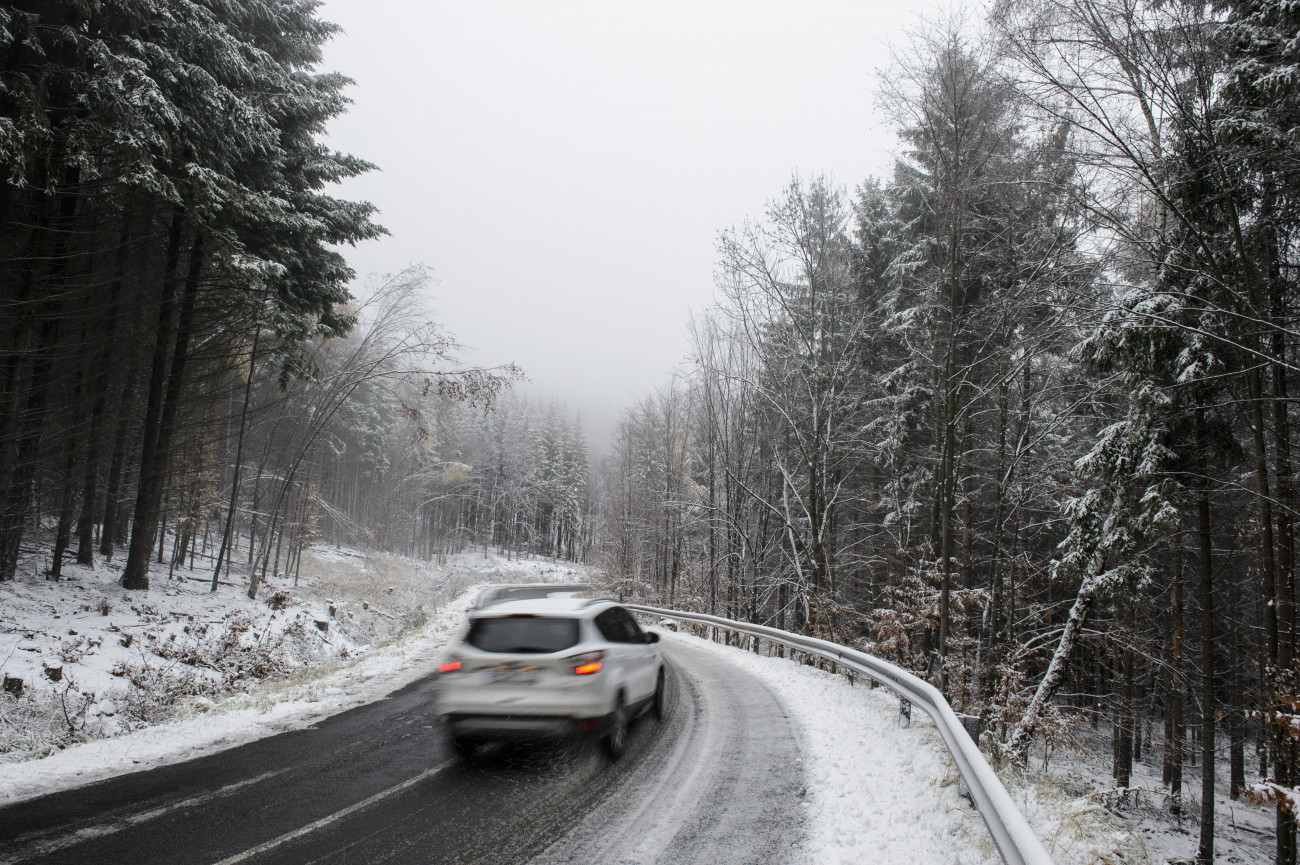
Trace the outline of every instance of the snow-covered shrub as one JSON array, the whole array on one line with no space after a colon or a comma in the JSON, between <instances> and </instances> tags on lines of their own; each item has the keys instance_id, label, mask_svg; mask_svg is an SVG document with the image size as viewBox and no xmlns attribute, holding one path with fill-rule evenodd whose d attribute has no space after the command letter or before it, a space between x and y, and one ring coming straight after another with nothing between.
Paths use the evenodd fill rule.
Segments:
<instances>
[{"instance_id":1,"label":"snow-covered shrub","mask_svg":"<svg viewBox=\"0 0 1300 865\"><path fill-rule=\"evenodd\" d=\"M1147 861L1148 857L1142 848L1140 838L1105 808L1097 795L1074 795L1044 774L1005 767L998 773L1012 797L1044 844L1052 861L1062 865L1091 865L1098 863ZM991 841L983 841L986 847L991 847Z\"/></svg>"},{"instance_id":2,"label":"snow-covered shrub","mask_svg":"<svg viewBox=\"0 0 1300 865\"><path fill-rule=\"evenodd\" d=\"M403 633L424 627L428 620L428 618L423 608L421 607L415 610L406 612L402 617L401 623Z\"/></svg>"},{"instance_id":3,"label":"snow-covered shrub","mask_svg":"<svg viewBox=\"0 0 1300 865\"><path fill-rule=\"evenodd\" d=\"M994 669L993 697L985 708L986 735L985 744L992 744L986 751L1001 758L999 751L1009 732L1022 717L1032 697L1036 684L1027 680L1025 671L1019 666L1007 665ZM1075 710L1055 702L1048 702L1042 710L1030 750L1033 756L1042 757L1044 769L1057 750L1081 747L1078 734L1084 718Z\"/></svg>"},{"instance_id":4,"label":"snow-covered shrub","mask_svg":"<svg viewBox=\"0 0 1300 865\"><path fill-rule=\"evenodd\" d=\"M1300 698L1284 695L1279 698L1275 707L1269 711L1255 711L1250 714L1263 723L1270 735L1275 729L1279 740L1292 743L1300 739ZM1247 787L1244 794L1247 799L1257 804L1275 803L1300 825L1300 785L1288 785L1278 782L1275 777L1268 777ZM1279 684L1288 690L1295 689L1297 677L1295 668L1277 677Z\"/></svg>"},{"instance_id":5,"label":"snow-covered shrub","mask_svg":"<svg viewBox=\"0 0 1300 865\"><path fill-rule=\"evenodd\" d=\"M924 670L927 660L917 644L918 636L928 629L937 629L937 593L926 584L922 573L910 568L907 576L899 585L888 588L881 595L867 622L872 639L859 641L859 646L865 651L910 670Z\"/></svg>"},{"instance_id":6,"label":"snow-covered shrub","mask_svg":"<svg viewBox=\"0 0 1300 865\"><path fill-rule=\"evenodd\" d=\"M238 690L243 681L270 679L285 675L296 666L296 636L275 635L269 620L258 626L246 611L238 610L226 616L220 627L215 628L205 625L182 634L180 639L162 640L150 633L151 650L159 657L214 673L225 690Z\"/></svg>"},{"instance_id":7,"label":"snow-covered shrub","mask_svg":"<svg viewBox=\"0 0 1300 865\"><path fill-rule=\"evenodd\" d=\"M808 599L808 611L809 621L806 633L811 636L842 644L849 644L867 629L868 622L864 620L853 610L826 593L812 592Z\"/></svg>"},{"instance_id":8,"label":"snow-covered shrub","mask_svg":"<svg viewBox=\"0 0 1300 865\"><path fill-rule=\"evenodd\" d=\"M152 664L143 655L140 663L119 662L112 672L130 681L131 687L113 691L119 711L129 728L158 723L169 718L183 698L198 696L208 696L220 693L223 689L210 678L181 663Z\"/></svg>"},{"instance_id":9,"label":"snow-covered shrub","mask_svg":"<svg viewBox=\"0 0 1300 865\"><path fill-rule=\"evenodd\" d=\"M80 662L86 653L87 647L86 640L84 636L79 636L74 640L68 640L60 641L58 652L60 658L67 664L75 664Z\"/></svg>"},{"instance_id":10,"label":"snow-covered shrub","mask_svg":"<svg viewBox=\"0 0 1300 865\"><path fill-rule=\"evenodd\" d=\"M24 688L20 696L7 692L0 693L0 761L7 762L23 760L45 755L77 743L99 737L100 731L88 716L93 696L81 693L72 679L68 677L56 686Z\"/></svg>"},{"instance_id":11,"label":"snow-covered shrub","mask_svg":"<svg viewBox=\"0 0 1300 865\"><path fill-rule=\"evenodd\" d=\"M127 680L131 685L115 693L127 726L140 726L166 720L183 704L197 697L207 698L246 690L255 683L285 677L298 667L321 654L317 643L299 618L278 631L273 627L274 616L259 623L245 610L235 610L218 625L187 626L179 633L168 634L159 628L144 632L139 662L118 662L112 673Z\"/></svg>"}]
</instances>

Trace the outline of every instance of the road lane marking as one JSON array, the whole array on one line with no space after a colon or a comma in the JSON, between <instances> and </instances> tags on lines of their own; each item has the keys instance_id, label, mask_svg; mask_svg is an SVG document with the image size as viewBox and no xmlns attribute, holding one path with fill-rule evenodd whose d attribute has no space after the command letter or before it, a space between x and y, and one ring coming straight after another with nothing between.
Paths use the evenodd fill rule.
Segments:
<instances>
[{"instance_id":1,"label":"road lane marking","mask_svg":"<svg viewBox=\"0 0 1300 865\"><path fill-rule=\"evenodd\" d=\"M69 833L63 826L55 830L48 830L15 840L23 845L24 853L17 858L0 858L0 865L13 865L35 856L44 856L89 840L107 836L139 824L147 822L174 811L201 805L282 773L282 769L267 772L221 787L214 791L199 794L185 799L145 811L116 817L112 821L84 826ZM57 833L58 837L48 840L40 840L45 836Z\"/></svg>"},{"instance_id":2,"label":"road lane marking","mask_svg":"<svg viewBox=\"0 0 1300 865\"><path fill-rule=\"evenodd\" d=\"M414 786L445 769L456 761L450 760L431 768L403 782L325 817L252 848L219 861L212 865L235 865L324 827Z\"/></svg>"}]
</instances>

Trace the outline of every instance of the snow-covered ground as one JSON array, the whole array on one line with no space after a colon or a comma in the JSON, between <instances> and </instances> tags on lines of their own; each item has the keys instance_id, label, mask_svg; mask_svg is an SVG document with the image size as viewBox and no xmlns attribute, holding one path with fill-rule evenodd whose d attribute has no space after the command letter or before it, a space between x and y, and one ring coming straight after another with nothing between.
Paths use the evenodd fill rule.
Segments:
<instances>
[{"instance_id":1,"label":"snow-covered ground","mask_svg":"<svg viewBox=\"0 0 1300 865\"><path fill-rule=\"evenodd\" d=\"M976 809L959 793L957 771L936 729L924 714L914 709L910 728L899 727L899 699L884 687L872 688L815 668L680 634L664 637L709 647L724 660L759 675L780 698L804 732L804 766L808 786L806 800L808 837L804 848L807 863L916 862L964 865L1001 862ZM1008 788L1058 864L1143 861L1123 825L1088 796L1072 796L1055 785L1032 776L1009 779Z\"/></svg>"},{"instance_id":2,"label":"snow-covered ground","mask_svg":"<svg viewBox=\"0 0 1300 865\"><path fill-rule=\"evenodd\" d=\"M172 579L160 568L148 593L121 590L116 569L67 567L67 580L55 584L33 575L0 585L0 675L23 679L24 703L0 694L0 801L11 802L159 764L184 760L306 725L381 697L432 671L479 584L508 582L589 581L597 576L583 567L539 559L509 560L476 552L452 557L442 564L340 550L315 550L306 557L298 587L280 579L251 602L242 586L222 586L213 594L205 580ZM999 861L978 814L958 790L957 773L936 731L924 714L914 711L911 728L900 728L896 696L795 662L671 633L665 639L690 641L763 678L803 732L807 838L803 851L809 864L870 861L980 863ZM1160 789L1158 762L1137 765L1134 792L1119 800L1109 782L1108 745L1100 739L1081 752L1053 755L1046 774L1035 757L1026 773L1003 771L1002 778L1057 863L1166 862L1191 858L1196 846L1195 800L1185 802L1181 820L1172 814ZM1225 862L1262 862L1271 859L1272 814L1265 808L1228 800L1225 786L1219 805L1218 859ZM143 668L202 687L147 703L127 677ZM263 679L221 666L268 659L284 662L277 674ZM1194 795L1199 781L1190 767L1184 787ZM60 681L51 681L46 669L61 671Z\"/></svg>"},{"instance_id":3,"label":"snow-covered ground","mask_svg":"<svg viewBox=\"0 0 1300 865\"><path fill-rule=\"evenodd\" d=\"M23 680L22 699L0 696L0 801L14 801L163 763L180 761L309 724L353 706L370 702L430 672L480 584L580 580L589 576L583 567L536 559L508 560L479 552L453 556L441 565L383 555L365 556L354 551L319 550L305 559L298 587L282 581L264 588L256 602L246 597L246 587L222 585L212 594L207 582L168 578L164 567L152 576L149 592L126 592L117 583L119 571L100 565L97 570L67 565L61 583L30 575L0 586L0 677ZM243 675L238 666L262 661L275 666L272 676Z\"/></svg>"},{"instance_id":4,"label":"snow-covered ground","mask_svg":"<svg viewBox=\"0 0 1300 865\"><path fill-rule=\"evenodd\" d=\"M1056 784L1103 804L1130 833L1133 847L1140 851L1136 860L1157 863L1194 861L1199 839L1200 766L1185 765L1181 813L1175 813L1161 779L1161 752L1159 742L1151 743L1144 751L1143 760L1135 762L1130 787L1123 796L1116 790L1112 776L1110 731L1102 725L1097 729L1083 728L1079 748L1051 755L1046 770ZM1229 797L1227 737L1222 736L1216 781L1215 859L1221 863L1267 863L1275 859L1275 819L1272 807L1252 804L1242 799L1234 801ZM1041 778L1041 751L1029 760ZM1249 772L1253 762L1247 757L1247 782L1254 779Z\"/></svg>"}]
</instances>

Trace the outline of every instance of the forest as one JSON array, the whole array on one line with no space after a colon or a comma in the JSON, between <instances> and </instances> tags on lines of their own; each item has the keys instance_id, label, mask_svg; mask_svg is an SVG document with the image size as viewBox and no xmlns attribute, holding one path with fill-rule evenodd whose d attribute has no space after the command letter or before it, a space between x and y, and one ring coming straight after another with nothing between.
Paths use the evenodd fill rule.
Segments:
<instances>
[{"instance_id":1,"label":"forest","mask_svg":"<svg viewBox=\"0 0 1300 865\"><path fill-rule=\"evenodd\" d=\"M795 177L760 216L720 233L717 304L690 322L691 355L683 373L624 413L599 482L601 559L625 594L834 638L924 672L958 709L983 718L987 747L1006 760L1023 761L1031 740L1051 746L1086 725L1110 727L1115 787L1129 789L1135 759L1158 753L1173 809L1199 804L1198 862L1214 860L1215 776L1229 778L1231 794L1276 803L1278 863L1297 861L1296 487L1290 407L1300 360L1297 324L1300 14L1282 2L1167 3L1142 0L1032 0L995 3L987 17L938 20L896 49L876 104L901 141L893 173L846 189L820 177Z\"/></svg>"},{"instance_id":2,"label":"forest","mask_svg":"<svg viewBox=\"0 0 1300 865\"><path fill-rule=\"evenodd\" d=\"M361 159L329 150L320 140L327 121L347 109L346 78L313 70L335 28L316 17L317 2L266 2L168 4L165 16L150 4L34 2L0 7L2 70L0 224L3 382L0 410L0 580L11 579L25 557L57 579L65 560L124 559L124 586L147 589L151 556L176 566L202 556L214 582L239 564L254 596L265 575L294 571L300 550L321 537L427 554L481 535L509 547L526 543L575 557L581 534L574 512L587 485L585 442L567 415L520 402L486 415L521 370L468 368L458 363L455 338L429 319L424 300L431 275L419 266L371 280L354 297L343 247L383 234L368 203L334 199L326 188L374 167Z\"/></svg>"},{"instance_id":3,"label":"forest","mask_svg":"<svg viewBox=\"0 0 1300 865\"><path fill-rule=\"evenodd\" d=\"M671 381L626 409L610 442L590 446L579 418L565 406L512 393L522 368L465 366L457 339L427 312L430 272L418 265L357 281L346 248L384 234L371 204L334 197L330 187L375 167L323 143L327 123L348 109L348 78L317 69L335 31L312 0L17 0L0 8L0 583L32 573L57 581L66 561L120 565L125 589L145 590L159 567L258 588L296 574L311 544L348 545L431 559L472 548L598 564L619 596L758 622L858 646L930 678L957 709L983 719L985 750L1013 765L1090 727L1109 731L1115 788L1129 789L1135 761L1158 752L1172 809L1195 809L1199 861L1214 861L1215 778L1228 778L1232 796L1274 803L1278 864L1295 865L1300 791L1296 583L1297 493L1289 408L1300 371L1300 11L1281 0L998 0L986 12L934 20L897 46L874 105L900 141L893 172L844 187L822 176L794 176L762 214L719 233L715 304L689 321L690 357Z\"/></svg>"}]
</instances>

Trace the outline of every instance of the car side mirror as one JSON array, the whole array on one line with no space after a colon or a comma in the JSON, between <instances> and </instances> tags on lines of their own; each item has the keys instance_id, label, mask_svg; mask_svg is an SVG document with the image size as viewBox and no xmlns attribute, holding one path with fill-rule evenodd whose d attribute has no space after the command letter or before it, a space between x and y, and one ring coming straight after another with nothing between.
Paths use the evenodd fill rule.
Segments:
<instances>
[{"instance_id":1,"label":"car side mirror","mask_svg":"<svg viewBox=\"0 0 1300 865\"><path fill-rule=\"evenodd\" d=\"M645 635L647 643L658 643L660 640L660 636L658 633L650 632Z\"/></svg>"}]
</instances>

